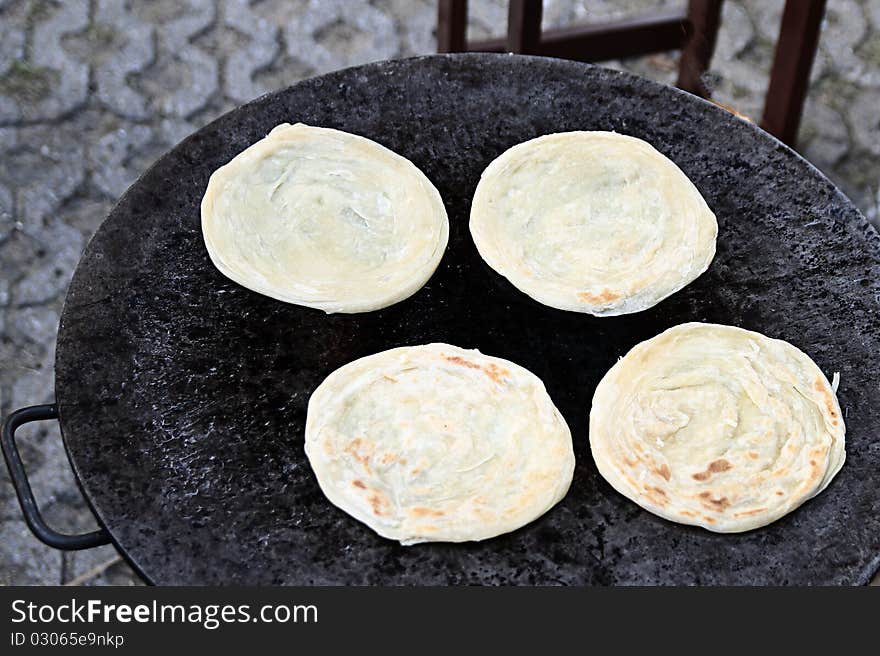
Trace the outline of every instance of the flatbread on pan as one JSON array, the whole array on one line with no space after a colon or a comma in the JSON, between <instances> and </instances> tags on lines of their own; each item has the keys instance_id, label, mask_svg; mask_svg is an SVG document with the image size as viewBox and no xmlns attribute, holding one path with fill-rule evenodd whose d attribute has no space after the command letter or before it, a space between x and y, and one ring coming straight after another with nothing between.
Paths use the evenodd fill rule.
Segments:
<instances>
[{"instance_id":1,"label":"flatbread on pan","mask_svg":"<svg viewBox=\"0 0 880 656\"><path fill-rule=\"evenodd\" d=\"M834 389L812 359L789 343L735 327L713 324L685 323L637 345L611 368L595 390L590 417L590 445L598 470L615 489L649 511L670 520L725 533L746 531L772 523L824 489L841 468L845 458L845 427Z\"/></svg>"},{"instance_id":2,"label":"flatbread on pan","mask_svg":"<svg viewBox=\"0 0 880 656\"><path fill-rule=\"evenodd\" d=\"M714 256L717 227L716 218L690 179L671 161L641 139L614 133L579 131L546 135L514 146L493 161L483 173L474 195L469 224L475 245L488 265L533 299L556 308L604 316L625 314L645 310L687 285L707 269Z\"/></svg>"},{"instance_id":3,"label":"flatbread on pan","mask_svg":"<svg viewBox=\"0 0 880 656\"><path fill-rule=\"evenodd\" d=\"M212 174L201 207L202 232L211 261L225 275L249 289L283 301L331 312L351 313L375 310L405 299L421 288L436 269L448 242L448 220L440 195L425 175L409 161L369 139L336 130L297 124L282 124Z\"/></svg>"},{"instance_id":4,"label":"flatbread on pan","mask_svg":"<svg viewBox=\"0 0 880 656\"><path fill-rule=\"evenodd\" d=\"M309 401L304 448L324 495L334 504L384 537L408 544L431 541L459 542L481 540L517 529L545 513L565 495L572 480L574 461L570 430L537 376L511 362L444 343L397 348L361 358L335 371L316 389Z\"/></svg>"}]
</instances>

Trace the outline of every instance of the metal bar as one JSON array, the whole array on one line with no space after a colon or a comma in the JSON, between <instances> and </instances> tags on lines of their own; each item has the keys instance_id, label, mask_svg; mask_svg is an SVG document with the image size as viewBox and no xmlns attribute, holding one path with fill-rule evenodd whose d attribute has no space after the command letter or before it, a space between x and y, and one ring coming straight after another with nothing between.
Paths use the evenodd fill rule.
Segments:
<instances>
[{"instance_id":1,"label":"metal bar","mask_svg":"<svg viewBox=\"0 0 880 656\"><path fill-rule=\"evenodd\" d=\"M677 86L684 90L704 98L709 98L711 94L703 82L702 75L708 69L715 48L722 10L722 0L689 0L687 12L688 19L693 31L682 49Z\"/></svg>"},{"instance_id":2,"label":"metal bar","mask_svg":"<svg viewBox=\"0 0 880 656\"><path fill-rule=\"evenodd\" d=\"M804 103L809 84L809 77L818 44L826 2L822 0L787 0L784 9L761 124L763 128L791 147L795 146Z\"/></svg>"},{"instance_id":3,"label":"metal bar","mask_svg":"<svg viewBox=\"0 0 880 656\"><path fill-rule=\"evenodd\" d=\"M467 11L467 0L438 0L437 47L438 53L466 52L466 43Z\"/></svg>"},{"instance_id":4,"label":"metal bar","mask_svg":"<svg viewBox=\"0 0 880 656\"><path fill-rule=\"evenodd\" d=\"M542 35L537 54L588 62L600 61L681 48L691 34L691 27L684 10L656 12L650 16L632 18L608 23L564 28L546 31ZM507 52L507 39L491 39L468 44L467 49L474 52Z\"/></svg>"},{"instance_id":5,"label":"metal bar","mask_svg":"<svg viewBox=\"0 0 880 656\"><path fill-rule=\"evenodd\" d=\"M508 10L507 51L520 54L539 54L541 40L542 0L510 0Z\"/></svg>"}]
</instances>

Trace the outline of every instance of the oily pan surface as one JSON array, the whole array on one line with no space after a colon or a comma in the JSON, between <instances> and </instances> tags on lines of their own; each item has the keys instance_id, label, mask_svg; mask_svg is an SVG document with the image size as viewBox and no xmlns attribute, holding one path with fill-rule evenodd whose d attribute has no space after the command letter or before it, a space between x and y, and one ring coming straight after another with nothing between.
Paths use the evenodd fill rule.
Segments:
<instances>
[{"instance_id":1,"label":"oily pan surface","mask_svg":"<svg viewBox=\"0 0 880 656\"><path fill-rule=\"evenodd\" d=\"M345 584L858 583L871 579L880 550L877 427L880 422L880 394L870 366L880 349L880 274L878 237L848 201L799 156L750 125L685 93L614 71L560 60L490 55L459 55L369 65L307 81L236 110L198 132L161 160L125 196L89 244L74 276L61 318L56 363L56 391L65 443L88 500L129 559L155 583ZM571 429L576 462L571 490L552 510L519 530L480 542L400 547L331 505L321 491L302 448L308 399L325 377L352 360L395 347L433 342L455 343L516 362L539 377ZM847 463L825 491L797 510L759 531L723 535L662 520L616 492L597 472L589 451L587 422L592 395L602 376L635 345L674 325L695 320L741 326L784 339L807 352L823 371L842 374L838 397L847 424ZM332 314L276 301L232 283L211 264L201 235L199 205L211 173L277 125L296 121L363 134L411 160L438 187L450 218L449 247L436 272L419 292L399 303L369 314ZM467 232L470 203L481 172L507 148L542 134L575 130L614 130L643 138L682 168L719 218L718 251L711 267L692 283L643 313L602 318L550 308L531 300L485 264Z\"/></svg>"}]
</instances>

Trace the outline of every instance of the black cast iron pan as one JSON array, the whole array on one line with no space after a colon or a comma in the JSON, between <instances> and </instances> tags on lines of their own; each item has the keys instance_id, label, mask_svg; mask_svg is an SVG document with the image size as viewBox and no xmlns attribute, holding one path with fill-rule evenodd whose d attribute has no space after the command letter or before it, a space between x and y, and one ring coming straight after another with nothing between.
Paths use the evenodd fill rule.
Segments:
<instances>
[{"instance_id":1,"label":"black cast iron pan","mask_svg":"<svg viewBox=\"0 0 880 656\"><path fill-rule=\"evenodd\" d=\"M163 584L629 584L855 584L868 582L880 558L880 420L875 362L880 349L880 238L845 197L802 158L757 128L693 96L629 75L571 62L503 55L454 55L372 64L308 80L234 110L188 138L147 172L122 198L86 249L69 289L59 328L56 368L57 407L69 458L103 531L67 542L34 520L36 507L24 508L40 538L62 547L83 547L110 538L148 581ZM573 430L577 467L569 495L551 512L519 531L481 543L399 546L374 534L324 499L303 454L303 430L309 394L326 375L353 359L392 347L442 341L513 360L540 376ZM722 536L660 520L619 495L598 476L588 448L587 419L594 386L615 360L635 344L677 323L696 320L733 324L791 341L812 356L826 373L841 372L840 401L846 415L848 462L828 490L768 528ZM367 136L412 160L439 187L452 223L449 247L435 275L418 294L390 308L368 314L331 316L255 294L227 280L210 263L200 234L199 205L210 173L278 124L299 121ZM602 319L543 307L520 293L482 263L466 229L470 200L483 167L508 147L541 134L576 129L613 130L645 139L676 162L698 187L719 219L718 253L708 273L646 313ZM52 407L16 416L6 427L4 442L11 464L14 423L52 414Z\"/></svg>"}]
</instances>

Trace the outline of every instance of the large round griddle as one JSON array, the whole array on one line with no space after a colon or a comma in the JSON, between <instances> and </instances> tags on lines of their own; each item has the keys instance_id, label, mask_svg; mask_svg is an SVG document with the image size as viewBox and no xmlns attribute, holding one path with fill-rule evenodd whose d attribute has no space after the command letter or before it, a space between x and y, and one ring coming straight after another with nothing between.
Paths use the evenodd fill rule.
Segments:
<instances>
[{"instance_id":1,"label":"large round griddle","mask_svg":"<svg viewBox=\"0 0 880 656\"><path fill-rule=\"evenodd\" d=\"M91 505L122 551L147 579L162 584L392 584L865 583L880 558L880 388L877 383L880 324L880 239L848 200L803 159L759 129L691 95L628 75L572 62L498 55L429 56L356 68L309 80L236 109L193 135L154 165L123 197L87 248L73 279L62 316L57 354L56 392L67 449ZM387 348L445 341L513 360L540 376L572 429L577 466L570 493L545 516L514 533L480 543L401 546L379 537L324 498L303 454L303 434L308 396L325 376L349 361ZM788 340L807 352L826 373L841 372L839 398L847 420L847 464L827 490L772 526L742 534L721 535L660 520L618 494L598 475L588 448L587 420L594 387L609 367L633 345L675 324L695 320L732 324ZM439 187L451 220L450 246L430 282L410 299L379 312L335 316L273 300L231 283L211 265L201 237L199 207L210 173L280 123L300 121L367 136L412 160ZM508 147L541 134L575 129L613 130L645 139L678 164L702 192L719 221L718 253L707 274L651 310L629 316L598 318L541 307L483 264L467 232L469 203L483 167Z\"/></svg>"}]
</instances>

